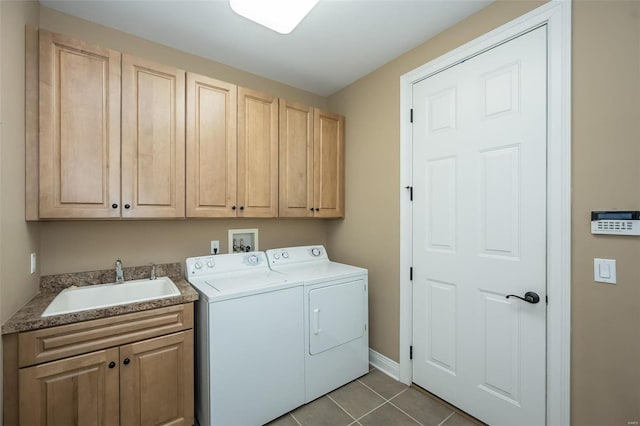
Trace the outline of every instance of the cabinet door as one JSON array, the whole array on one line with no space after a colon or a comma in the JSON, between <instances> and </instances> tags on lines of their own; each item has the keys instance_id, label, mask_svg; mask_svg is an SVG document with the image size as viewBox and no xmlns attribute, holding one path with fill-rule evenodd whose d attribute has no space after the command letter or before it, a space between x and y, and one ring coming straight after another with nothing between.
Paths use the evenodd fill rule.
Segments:
<instances>
[{"instance_id":1,"label":"cabinet door","mask_svg":"<svg viewBox=\"0 0 640 426\"><path fill-rule=\"evenodd\" d=\"M314 113L314 200L315 216L320 217L331 218L344 217L344 117L339 115L321 110L315 108Z\"/></svg>"},{"instance_id":2,"label":"cabinet door","mask_svg":"<svg viewBox=\"0 0 640 426\"><path fill-rule=\"evenodd\" d=\"M41 30L39 45L39 119L40 125L39 148L39 218L111 218L120 216L120 77L121 53L95 46L61 35Z\"/></svg>"},{"instance_id":3,"label":"cabinet door","mask_svg":"<svg viewBox=\"0 0 640 426\"><path fill-rule=\"evenodd\" d=\"M122 80L122 218L167 218L184 217L185 209L185 129L184 125L185 107L185 72L126 54L123 55Z\"/></svg>"},{"instance_id":4,"label":"cabinet door","mask_svg":"<svg viewBox=\"0 0 640 426\"><path fill-rule=\"evenodd\" d=\"M280 127L279 136L279 217L313 217L313 108L280 99L279 118Z\"/></svg>"},{"instance_id":5,"label":"cabinet door","mask_svg":"<svg viewBox=\"0 0 640 426\"><path fill-rule=\"evenodd\" d=\"M194 386L193 355L193 331L189 330L120 347L121 375L120 397L122 426L181 425L192 425L194 418L193 390Z\"/></svg>"},{"instance_id":6,"label":"cabinet door","mask_svg":"<svg viewBox=\"0 0 640 426\"><path fill-rule=\"evenodd\" d=\"M236 212L232 207L236 205L237 139L236 125L237 113L237 89L235 85L187 72L187 98L186 201L187 217L236 217Z\"/></svg>"},{"instance_id":7,"label":"cabinet door","mask_svg":"<svg viewBox=\"0 0 640 426\"><path fill-rule=\"evenodd\" d=\"M238 206L238 217L276 217L278 213L278 98L248 89L239 87L238 92Z\"/></svg>"},{"instance_id":8,"label":"cabinet door","mask_svg":"<svg viewBox=\"0 0 640 426\"><path fill-rule=\"evenodd\" d=\"M114 348L21 369L19 373L20 413L20 425L75 426L103 426L119 424L118 349ZM112 362L113 368L108 366Z\"/></svg>"}]
</instances>

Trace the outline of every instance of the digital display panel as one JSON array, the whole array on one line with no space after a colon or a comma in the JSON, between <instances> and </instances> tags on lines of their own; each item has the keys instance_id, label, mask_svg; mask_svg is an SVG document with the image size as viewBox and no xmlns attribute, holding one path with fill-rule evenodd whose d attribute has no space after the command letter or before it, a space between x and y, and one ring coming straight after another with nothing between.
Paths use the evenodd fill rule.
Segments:
<instances>
[{"instance_id":1,"label":"digital display panel","mask_svg":"<svg viewBox=\"0 0 640 426\"><path fill-rule=\"evenodd\" d=\"M603 220L631 220L632 218L632 213L628 212L605 212L607 213L602 213L598 214L598 219Z\"/></svg>"},{"instance_id":2,"label":"digital display panel","mask_svg":"<svg viewBox=\"0 0 640 426\"><path fill-rule=\"evenodd\" d=\"M593 211L591 214L591 221L604 220L640 220L640 211Z\"/></svg>"}]
</instances>

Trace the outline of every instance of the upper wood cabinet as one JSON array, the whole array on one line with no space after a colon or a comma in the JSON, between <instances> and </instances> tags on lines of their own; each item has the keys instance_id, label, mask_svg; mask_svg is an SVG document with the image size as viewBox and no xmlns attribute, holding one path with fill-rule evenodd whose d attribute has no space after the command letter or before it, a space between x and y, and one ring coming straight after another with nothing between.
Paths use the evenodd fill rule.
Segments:
<instances>
[{"instance_id":1,"label":"upper wood cabinet","mask_svg":"<svg viewBox=\"0 0 640 426\"><path fill-rule=\"evenodd\" d=\"M186 209L187 217L236 217L236 211L232 208L236 205L237 147L237 87L231 84L192 73L187 73L187 78L186 175Z\"/></svg>"},{"instance_id":2,"label":"upper wood cabinet","mask_svg":"<svg viewBox=\"0 0 640 426\"><path fill-rule=\"evenodd\" d=\"M344 117L326 111L280 100L280 188L279 213L281 217L309 217L336 218L344 216Z\"/></svg>"},{"instance_id":3,"label":"upper wood cabinet","mask_svg":"<svg viewBox=\"0 0 640 426\"><path fill-rule=\"evenodd\" d=\"M39 37L39 217L44 218L108 218L119 217L120 189L120 72L121 66L120 53L107 49L90 45L78 40L41 30Z\"/></svg>"},{"instance_id":4,"label":"upper wood cabinet","mask_svg":"<svg viewBox=\"0 0 640 426\"><path fill-rule=\"evenodd\" d=\"M238 92L238 160L237 189L238 217L277 217L278 213L278 98L259 92L239 87Z\"/></svg>"},{"instance_id":5,"label":"upper wood cabinet","mask_svg":"<svg viewBox=\"0 0 640 426\"><path fill-rule=\"evenodd\" d=\"M287 101L280 99L279 128L279 217L314 217L314 188L313 163L314 159L313 138L313 108Z\"/></svg>"},{"instance_id":6,"label":"upper wood cabinet","mask_svg":"<svg viewBox=\"0 0 640 426\"><path fill-rule=\"evenodd\" d=\"M266 218L271 217L306 217L335 218L344 216L344 117L314 108L283 100L270 95L86 43L65 36L31 28L27 30L26 198L25 215L26 220L49 219L72 219L222 217Z\"/></svg>"},{"instance_id":7,"label":"upper wood cabinet","mask_svg":"<svg viewBox=\"0 0 640 426\"><path fill-rule=\"evenodd\" d=\"M184 71L125 54L123 54L122 64L122 218L170 218L185 217L185 75Z\"/></svg>"},{"instance_id":8,"label":"upper wood cabinet","mask_svg":"<svg viewBox=\"0 0 640 426\"><path fill-rule=\"evenodd\" d=\"M314 109L314 209L316 217L329 218L344 217L344 117L336 114L318 109Z\"/></svg>"}]
</instances>

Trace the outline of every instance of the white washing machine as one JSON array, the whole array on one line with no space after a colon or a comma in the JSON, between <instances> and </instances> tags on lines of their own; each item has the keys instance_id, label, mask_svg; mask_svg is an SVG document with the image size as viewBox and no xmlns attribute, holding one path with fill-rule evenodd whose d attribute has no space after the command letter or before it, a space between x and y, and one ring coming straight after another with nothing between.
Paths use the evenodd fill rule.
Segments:
<instances>
[{"instance_id":1,"label":"white washing machine","mask_svg":"<svg viewBox=\"0 0 640 426\"><path fill-rule=\"evenodd\" d=\"M325 248L320 245L267 250L267 256L271 269L285 274L288 280L295 282L304 281L304 296L305 404L367 373L369 368L368 352L369 348L368 335L368 273L366 269L330 261Z\"/></svg>"},{"instance_id":2,"label":"white washing machine","mask_svg":"<svg viewBox=\"0 0 640 426\"><path fill-rule=\"evenodd\" d=\"M200 299L196 304L196 401L195 413L199 426L247 426L264 424L304 403L304 376L303 288L301 282L287 281L284 275L270 270L264 252L246 253L186 258L186 278L200 293Z\"/></svg>"}]
</instances>

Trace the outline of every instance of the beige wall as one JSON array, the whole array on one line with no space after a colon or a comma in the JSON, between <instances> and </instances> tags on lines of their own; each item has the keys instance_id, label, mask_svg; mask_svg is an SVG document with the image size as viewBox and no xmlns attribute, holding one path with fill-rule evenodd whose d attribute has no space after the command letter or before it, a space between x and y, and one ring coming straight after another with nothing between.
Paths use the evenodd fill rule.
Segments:
<instances>
[{"instance_id":1,"label":"beige wall","mask_svg":"<svg viewBox=\"0 0 640 426\"><path fill-rule=\"evenodd\" d=\"M29 269L30 265L29 256L30 252L37 252L39 224L27 224L24 220L24 196L25 192L24 179L25 170L24 155L24 143L25 139L24 126L24 52L25 24L38 25L38 6L36 2L18 1L0 1L0 8L0 247L0 322L4 322L8 318L37 292L38 274L30 275Z\"/></svg>"},{"instance_id":2,"label":"beige wall","mask_svg":"<svg viewBox=\"0 0 640 426\"><path fill-rule=\"evenodd\" d=\"M392 61L329 98L329 108L346 116L346 212L344 221L329 224L329 245L334 258L366 267L370 272L370 346L375 350L397 361L399 357L399 266L400 135L399 120L400 96L400 76L409 71L523 14L543 2L516 1L498 1L418 47Z\"/></svg>"},{"instance_id":3,"label":"beige wall","mask_svg":"<svg viewBox=\"0 0 640 426\"><path fill-rule=\"evenodd\" d=\"M0 182L0 201L1 205L0 218L1 247L0 258L0 289L2 321L7 319L33 295L37 292L37 275L29 275L30 262L29 253L37 251L39 224L29 224L24 221L25 173L25 164L24 160L25 144L24 118L25 100L24 92L25 24L37 25L37 3L24 1L0 2L2 9L2 32L1 36L2 78L1 98L2 106L2 144L0 148L1 167Z\"/></svg>"},{"instance_id":4,"label":"beige wall","mask_svg":"<svg viewBox=\"0 0 640 426\"><path fill-rule=\"evenodd\" d=\"M209 240L220 240L222 252L227 252L227 229L259 228L259 249L266 249L290 244L295 245L318 243L326 244L328 222L316 220L253 220L247 219L225 220L216 219L179 221L46 222L41 224L41 271L43 275L65 272L111 268L116 258L121 258L125 265L142 265L150 263L182 261L187 257L209 253ZM42 7L40 11L40 28L62 33L93 43L192 71L299 102L326 108L326 98L316 95L218 63L121 32Z\"/></svg>"},{"instance_id":5,"label":"beige wall","mask_svg":"<svg viewBox=\"0 0 640 426\"><path fill-rule=\"evenodd\" d=\"M221 252L227 253L228 229L259 228L259 250L291 245L326 244L327 237L326 224L321 220L267 219L215 219L211 220L157 221L46 222L41 225L41 270L43 275L79 271L113 268L116 258L120 258L126 266L144 265L152 263L183 262L186 257L209 254L211 240L220 240Z\"/></svg>"},{"instance_id":6,"label":"beige wall","mask_svg":"<svg viewBox=\"0 0 640 426\"><path fill-rule=\"evenodd\" d=\"M572 418L575 425L621 425L640 420L640 265L640 241L632 237L597 237L590 234L589 211L597 209L640 209L640 1L578 1L573 6L573 219ZM329 226L329 247L336 258L370 268L371 347L394 360L399 360L399 190L399 79L402 74L532 9L537 3L499 1L330 97L328 107L347 116L347 182L346 219ZM614 286L593 283L593 257L617 258L618 284Z\"/></svg>"},{"instance_id":7,"label":"beige wall","mask_svg":"<svg viewBox=\"0 0 640 426\"><path fill-rule=\"evenodd\" d=\"M640 1L599 2L579 1L573 8L573 207L572 324L572 418L575 425L623 425L640 420L640 244L638 237L593 236L590 232L589 215L591 210L606 209L640 209ZM593 281L593 257L617 259L617 285L598 284Z\"/></svg>"}]
</instances>

